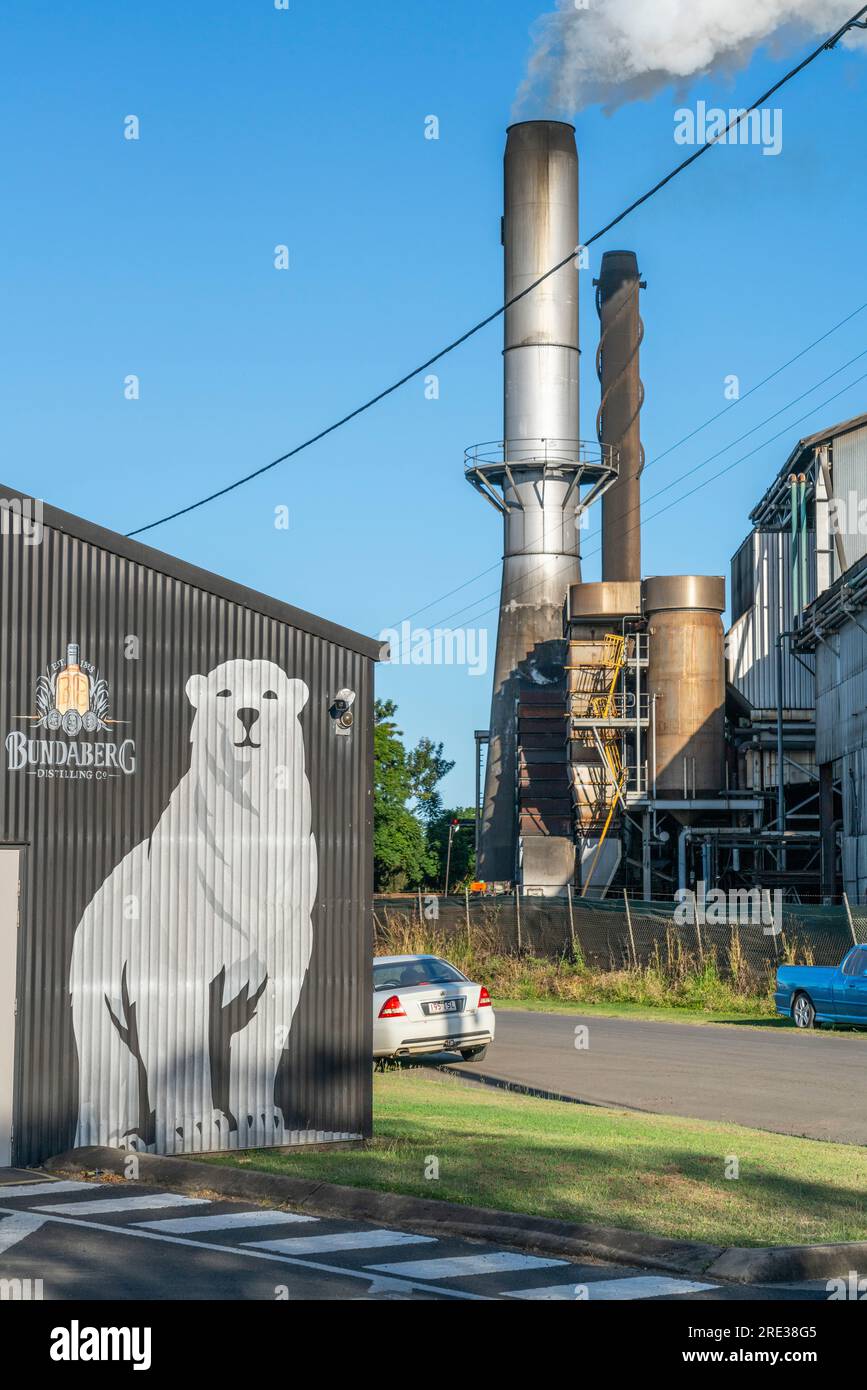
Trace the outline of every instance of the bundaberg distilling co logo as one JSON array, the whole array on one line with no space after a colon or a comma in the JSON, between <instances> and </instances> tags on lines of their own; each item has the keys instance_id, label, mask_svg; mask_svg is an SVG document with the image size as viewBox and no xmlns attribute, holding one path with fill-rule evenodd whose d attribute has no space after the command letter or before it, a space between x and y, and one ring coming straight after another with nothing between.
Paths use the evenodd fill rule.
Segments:
<instances>
[{"instance_id":1,"label":"bundaberg distilling co logo","mask_svg":"<svg viewBox=\"0 0 867 1390\"><path fill-rule=\"evenodd\" d=\"M17 716L31 724L31 732L42 730L55 737L30 737L22 730L10 731L6 737L7 769L12 772L24 771L41 778L97 780L132 774L135 770L135 745L132 739L114 741L79 737L114 732L123 722L110 717L108 684L91 663L81 660L79 644L68 643L66 658L51 663L35 683L35 713Z\"/></svg>"}]
</instances>

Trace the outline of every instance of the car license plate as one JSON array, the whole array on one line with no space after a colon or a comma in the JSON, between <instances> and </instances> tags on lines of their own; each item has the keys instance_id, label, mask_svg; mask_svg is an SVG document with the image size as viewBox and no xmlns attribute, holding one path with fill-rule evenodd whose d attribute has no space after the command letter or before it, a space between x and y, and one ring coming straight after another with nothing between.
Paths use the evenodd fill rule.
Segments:
<instances>
[{"instance_id":1,"label":"car license plate","mask_svg":"<svg viewBox=\"0 0 867 1390\"><path fill-rule=\"evenodd\" d=\"M433 1015L458 1012L458 1001L454 998L441 1001L434 1001L430 1002L425 1005L426 1010L429 1015Z\"/></svg>"}]
</instances>

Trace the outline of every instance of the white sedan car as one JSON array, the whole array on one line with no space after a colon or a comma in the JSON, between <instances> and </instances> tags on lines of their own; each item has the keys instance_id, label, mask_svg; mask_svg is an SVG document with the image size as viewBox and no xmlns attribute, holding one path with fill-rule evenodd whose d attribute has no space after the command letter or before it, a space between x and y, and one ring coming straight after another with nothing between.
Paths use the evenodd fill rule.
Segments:
<instances>
[{"instance_id":1,"label":"white sedan car","mask_svg":"<svg viewBox=\"0 0 867 1390\"><path fill-rule=\"evenodd\" d=\"M494 1013L487 987L471 981L447 961L428 955L376 957L373 964L373 1038L375 1058L400 1057L442 1051L457 1051L465 1061L480 1060L493 1040L495 1031Z\"/></svg>"}]
</instances>

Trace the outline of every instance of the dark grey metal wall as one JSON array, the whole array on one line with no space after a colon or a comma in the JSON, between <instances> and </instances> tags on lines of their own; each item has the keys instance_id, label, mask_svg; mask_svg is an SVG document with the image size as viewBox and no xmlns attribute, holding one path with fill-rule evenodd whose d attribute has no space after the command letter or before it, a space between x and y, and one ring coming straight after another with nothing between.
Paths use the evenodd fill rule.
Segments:
<instances>
[{"instance_id":1,"label":"dark grey metal wall","mask_svg":"<svg viewBox=\"0 0 867 1390\"><path fill-rule=\"evenodd\" d=\"M29 727L37 678L74 643L107 682L110 717L123 722L109 733L81 734L81 742L135 740L135 772L130 775L66 779L37 775L38 769L11 770L9 748L4 749L0 842L25 845L19 944L14 1161L31 1164L74 1143L78 1096L78 1064L69 993L73 933L95 892L131 849L150 836L179 781L190 766L193 711L184 692L187 680L231 659L268 660L307 684L311 696L300 717L319 866L310 965L277 1077L275 1099L296 1139L369 1134L371 1119L372 677L378 644L46 507L39 544L6 526L0 542L0 741ZM357 691L354 729L349 737L336 735L329 707L342 686ZM30 739L65 739L65 734L38 729Z\"/></svg>"}]
</instances>

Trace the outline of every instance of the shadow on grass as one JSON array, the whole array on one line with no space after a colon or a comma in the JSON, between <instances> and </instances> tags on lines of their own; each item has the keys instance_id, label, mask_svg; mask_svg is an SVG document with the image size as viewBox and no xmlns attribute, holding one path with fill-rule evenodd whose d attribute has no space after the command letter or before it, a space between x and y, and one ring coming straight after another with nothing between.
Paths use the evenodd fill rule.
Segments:
<instances>
[{"instance_id":1,"label":"shadow on grass","mask_svg":"<svg viewBox=\"0 0 867 1390\"><path fill-rule=\"evenodd\" d=\"M580 1118L555 1142L543 1129L545 1119L493 1111L474 1115L471 1103L456 1118L453 1098L433 1096L413 1100L424 1113L382 1117L379 1136L365 1150L282 1155L265 1150L245 1155L247 1166L343 1184L579 1222L600 1224L725 1245L803 1244L867 1239L867 1190L843 1172L836 1183L816 1175L827 1156L809 1141L791 1140L769 1156L767 1136L759 1136L739 1155L739 1179L726 1179L727 1144L737 1149L739 1136L720 1134L716 1150L713 1136L697 1136L695 1149L684 1148L673 1135L671 1148L612 1125L609 1135L596 1126L594 1143L582 1138ZM864 1164L863 1150L840 1147L841 1167ZM438 1178L429 1181L431 1159L437 1159Z\"/></svg>"},{"instance_id":2,"label":"shadow on grass","mask_svg":"<svg viewBox=\"0 0 867 1390\"><path fill-rule=\"evenodd\" d=\"M385 1145L398 1141L394 1157L382 1156L391 1168L391 1180L384 1186L420 1195L526 1213L629 1227L689 1238L741 1244L795 1243L867 1239L867 1196L863 1186L834 1183L786 1172L761 1170L761 1158L741 1157L741 1176L734 1182L723 1175L728 1154L679 1148L660 1149L635 1140L619 1144L615 1133L610 1146L584 1145L577 1136L556 1144L512 1130L499 1135L490 1129L474 1136L458 1128L450 1129L442 1116L431 1114L431 1120L400 1119L399 1134L382 1137ZM439 1159L440 1178L435 1184L422 1178L424 1162L431 1153ZM581 1200L580 1188L597 1190ZM360 1153L353 1167L360 1169L365 1156Z\"/></svg>"}]
</instances>

